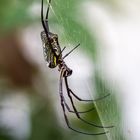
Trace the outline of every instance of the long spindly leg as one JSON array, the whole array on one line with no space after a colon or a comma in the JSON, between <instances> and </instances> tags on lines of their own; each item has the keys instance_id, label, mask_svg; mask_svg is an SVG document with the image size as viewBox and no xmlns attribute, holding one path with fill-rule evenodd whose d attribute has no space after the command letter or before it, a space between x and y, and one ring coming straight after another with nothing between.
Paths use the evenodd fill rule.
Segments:
<instances>
[{"instance_id":1,"label":"long spindly leg","mask_svg":"<svg viewBox=\"0 0 140 140\"><path fill-rule=\"evenodd\" d=\"M71 102L73 108L78 119L79 119L85 123L95 127L102 128L111 128L115 126L102 126L92 123L89 122L83 119L78 112L74 104L72 97L70 93L71 93L69 89L67 78L68 77L64 77L66 88L68 96Z\"/></svg>"},{"instance_id":2,"label":"long spindly leg","mask_svg":"<svg viewBox=\"0 0 140 140\"><path fill-rule=\"evenodd\" d=\"M80 101L95 102L101 100L102 100L110 95L110 93L106 95L101 97L94 100L88 100L82 99L75 94L74 93L69 87L69 90L74 97Z\"/></svg>"},{"instance_id":3,"label":"long spindly leg","mask_svg":"<svg viewBox=\"0 0 140 140\"><path fill-rule=\"evenodd\" d=\"M48 20L48 16L50 7L51 0L49 0L48 6L46 14L45 22L48 32L49 32Z\"/></svg>"},{"instance_id":4,"label":"long spindly leg","mask_svg":"<svg viewBox=\"0 0 140 140\"><path fill-rule=\"evenodd\" d=\"M49 0L48 6L46 14L46 18L44 19L48 20L48 15L51 2L51 0Z\"/></svg>"},{"instance_id":5,"label":"long spindly leg","mask_svg":"<svg viewBox=\"0 0 140 140\"><path fill-rule=\"evenodd\" d=\"M49 34L48 23L46 25L46 21L44 21L43 10L43 0L42 0L41 7L41 19L42 25L46 34L47 39L49 40L49 36L47 35ZM50 42L51 41L49 41L49 42Z\"/></svg>"},{"instance_id":6,"label":"long spindly leg","mask_svg":"<svg viewBox=\"0 0 140 140\"><path fill-rule=\"evenodd\" d=\"M64 59L65 58L71 53L79 46L81 45L79 44L76 46L69 52L62 58Z\"/></svg>"},{"instance_id":7,"label":"long spindly leg","mask_svg":"<svg viewBox=\"0 0 140 140\"><path fill-rule=\"evenodd\" d=\"M64 97L64 102L65 106L70 113L75 113L75 111L71 110L68 104L66 102ZM95 107L91 108L85 111L76 111L80 114L83 113L87 113L92 111L96 109L94 108Z\"/></svg>"},{"instance_id":8,"label":"long spindly leg","mask_svg":"<svg viewBox=\"0 0 140 140\"><path fill-rule=\"evenodd\" d=\"M60 55L61 57L62 53L66 48L66 46L64 46L60 53Z\"/></svg>"},{"instance_id":9,"label":"long spindly leg","mask_svg":"<svg viewBox=\"0 0 140 140\"><path fill-rule=\"evenodd\" d=\"M109 131L97 133L88 133L80 131L71 127L66 113L65 108L64 100L63 91L63 82L62 84L63 80L63 76L62 72L61 72L59 84L59 93L61 101L61 105L63 110L64 118L69 129L70 129L78 133L79 133L87 135L102 135L108 133Z\"/></svg>"}]
</instances>

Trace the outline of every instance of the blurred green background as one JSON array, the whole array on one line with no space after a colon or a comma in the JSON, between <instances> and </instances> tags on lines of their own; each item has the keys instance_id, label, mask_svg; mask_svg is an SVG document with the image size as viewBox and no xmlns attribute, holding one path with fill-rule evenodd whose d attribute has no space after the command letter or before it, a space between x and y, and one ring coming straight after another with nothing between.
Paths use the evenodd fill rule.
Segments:
<instances>
[{"instance_id":1,"label":"blurred green background","mask_svg":"<svg viewBox=\"0 0 140 140\"><path fill-rule=\"evenodd\" d=\"M49 14L49 23L51 31L58 34L60 42L69 48L70 44L75 45L80 43L81 45L79 49L86 53L89 59L94 65L94 73L90 78L96 91L96 97L98 98L110 93L110 96L94 104L84 105L82 103L78 104L78 108L84 110L94 106L95 110L83 116L88 120L97 124L108 126L109 125L113 125L116 127L109 129L110 133L106 135L98 136L87 136L73 132L66 127L60 105L58 97L58 84L59 72L52 70L45 70L49 69L44 63L40 35L42 29L40 19L40 12L41 0L10 0L1 0L0 3L0 140L74 140L124 140L125 138L121 129L121 118L120 107L117 103L115 96L116 90L106 84L105 78L103 81L102 75L98 69L98 54L96 37L89 30L86 24L85 19L78 9L85 0L52 0L50 13ZM107 130L97 128L84 125L74 117L71 117L71 124L76 128L85 132L94 132L92 133L102 132ZM115 7L115 1L101 1L111 7ZM39 42L38 48L34 47L35 42ZM58 78L55 79L50 79L53 74ZM95 94L91 88L91 94ZM44 0L46 5L48 1ZM34 35L32 31L37 32ZM33 35L36 38L31 39ZM28 36L24 32L28 32ZM31 48L27 43L31 44ZM60 110L56 107L60 106ZM93 24L93 29L96 28ZM24 36L27 39L23 39ZM67 116L70 116L69 112ZM26 40L27 44L24 42ZM76 49L74 53L76 53ZM71 87L74 91L73 87Z\"/></svg>"}]
</instances>

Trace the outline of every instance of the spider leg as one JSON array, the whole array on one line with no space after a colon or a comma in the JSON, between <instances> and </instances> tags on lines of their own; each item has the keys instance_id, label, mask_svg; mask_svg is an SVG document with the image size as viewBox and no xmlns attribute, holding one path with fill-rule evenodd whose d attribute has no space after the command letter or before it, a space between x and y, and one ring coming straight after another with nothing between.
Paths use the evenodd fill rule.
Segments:
<instances>
[{"instance_id":1,"label":"spider leg","mask_svg":"<svg viewBox=\"0 0 140 140\"><path fill-rule=\"evenodd\" d=\"M48 20L48 15L51 2L51 0L49 0L48 8L47 9L46 18L44 19Z\"/></svg>"},{"instance_id":2,"label":"spider leg","mask_svg":"<svg viewBox=\"0 0 140 140\"><path fill-rule=\"evenodd\" d=\"M70 93L71 93L69 89L67 78L68 77L64 77L66 88L68 96L70 100L75 113L78 119L79 119L85 123L95 127L102 128L111 128L115 126L102 126L92 123L91 123L87 121L82 118L81 117L76 108L73 101L72 97Z\"/></svg>"},{"instance_id":3,"label":"spider leg","mask_svg":"<svg viewBox=\"0 0 140 140\"><path fill-rule=\"evenodd\" d=\"M48 32L49 32L48 20L48 16L50 7L51 0L49 0L48 6L46 14L45 22Z\"/></svg>"},{"instance_id":4,"label":"spider leg","mask_svg":"<svg viewBox=\"0 0 140 140\"><path fill-rule=\"evenodd\" d=\"M49 35L48 37L49 32L48 25L48 20L46 24L46 21L44 21L43 10L43 0L42 0L41 7L41 19L42 25L46 34L47 39L49 40Z\"/></svg>"},{"instance_id":5,"label":"spider leg","mask_svg":"<svg viewBox=\"0 0 140 140\"><path fill-rule=\"evenodd\" d=\"M61 101L62 111L63 109L64 118L66 122L68 128L76 132L87 135L102 135L108 133L109 131L97 133L88 133L77 130L71 127L66 113L65 108L64 100L63 91L63 82L62 84L63 80L63 74L62 73L64 72L61 72L59 86L59 93Z\"/></svg>"},{"instance_id":6,"label":"spider leg","mask_svg":"<svg viewBox=\"0 0 140 140\"><path fill-rule=\"evenodd\" d=\"M60 53L61 56L62 52L66 49L66 46L64 46Z\"/></svg>"},{"instance_id":7,"label":"spider leg","mask_svg":"<svg viewBox=\"0 0 140 140\"><path fill-rule=\"evenodd\" d=\"M66 48L66 47L65 45L61 51L61 55L62 53Z\"/></svg>"},{"instance_id":8,"label":"spider leg","mask_svg":"<svg viewBox=\"0 0 140 140\"><path fill-rule=\"evenodd\" d=\"M65 58L78 47L80 44L79 44L76 46L69 52L62 58L64 59Z\"/></svg>"},{"instance_id":9,"label":"spider leg","mask_svg":"<svg viewBox=\"0 0 140 140\"><path fill-rule=\"evenodd\" d=\"M75 111L72 111L68 105L65 100L65 99L64 97L64 102L65 106L70 113L75 113ZM76 111L80 114L83 113L87 113L92 111L96 108L92 107L94 108L89 109L85 111Z\"/></svg>"},{"instance_id":10,"label":"spider leg","mask_svg":"<svg viewBox=\"0 0 140 140\"><path fill-rule=\"evenodd\" d=\"M71 93L74 97L80 101L95 102L101 100L109 96L110 94L110 93L102 97L98 98L94 100L88 100L82 99L75 94L74 93L70 88L68 88Z\"/></svg>"}]
</instances>

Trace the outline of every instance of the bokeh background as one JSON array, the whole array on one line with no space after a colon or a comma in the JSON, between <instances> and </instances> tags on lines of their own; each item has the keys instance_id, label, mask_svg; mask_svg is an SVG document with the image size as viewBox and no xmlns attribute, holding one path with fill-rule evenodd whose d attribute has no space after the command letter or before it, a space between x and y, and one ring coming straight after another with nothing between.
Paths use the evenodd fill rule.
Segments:
<instances>
[{"instance_id":1,"label":"bokeh background","mask_svg":"<svg viewBox=\"0 0 140 140\"><path fill-rule=\"evenodd\" d=\"M94 106L96 108L92 112L82 115L85 119L96 124L105 126L114 125L115 127L111 129L104 129L89 126L78 120L76 116L67 112L68 117L73 127L83 131L96 133L109 130L108 135L94 136L89 136L76 133L68 129L66 125L60 103L58 87L59 83L59 73L57 69L49 69L46 64L43 54L42 44L39 33L43 30L40 19L40 14L41 0L10 0L1 0L0 3L0 140L66 140L115 140L140 140L140 109L139 95L140 89L139 83L140 77L139 71L140 69L140 57L139 53L140 39L140 0L134 0L66 0L52 0L49 16L49 23L51 32L58 34L60 43L62 48L66 45L64 55L80 42L80 47L77 49L65 59L68 66L73 70L73 74L69 79L70 88L80 97L86 99L96 99L110 93L110 95L102 100L88 104L74 100L78 110L82 111ZM44 8L47 8L47 0L44 0ZM64 88L64 94L66 93ZM66 95L68 103L69 101Z\"/></svg>"}]
</instances>

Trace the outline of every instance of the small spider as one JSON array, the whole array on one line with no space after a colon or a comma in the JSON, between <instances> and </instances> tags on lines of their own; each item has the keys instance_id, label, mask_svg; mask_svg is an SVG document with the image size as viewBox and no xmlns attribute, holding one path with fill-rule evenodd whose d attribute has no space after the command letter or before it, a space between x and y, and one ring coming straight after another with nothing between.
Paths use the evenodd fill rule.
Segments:
<instances>
[{"instance_id":1,"label":"small spider","mask_svg":"<svg viewBox=\"0 0 140 140\"><path fill-rule=\"evenodd\" d=\"M77 48L80 44L79 44L75 47L68 53L64 56L62 56L62 52L64 51L65 47L61 50L58 40L58 35L53 33L49 31L48 19L48 15L50 6L51 0L49 0L49 2L47 10L45 19L44 20L43 13L43 0L42 0L41 7L41 20L44 31L41 32L41 37L43 45L44 56L46 61L47 61L49 69L50 68L54 68L58 66L58 70L60 73L59 88L59 92L61 103L62 108L63 110L64 118L69 129L70 129L79 133L85 134L88 135L100 135L108 133L109 131L97 133L91 133L83 132L72 127L71 126L66 113L66 108L70 113L74 113L77 117L78 119L87 124L95 127L102 128L111 128L114 126L100 126L89 122L83 119L80 114L82 113L86 113L92 111L94 108L84 111L77 111L77 110L73 101L73 100L72 96L76 98L77 100L87 102L91 102L103 99L108 96L109 96L109 94L95 100L86 100L82 99L75 94L69 87L68 81L68 77L72 75L72 70L68 67L64 61L64 58L68 56L71 52ZM65 99L63 91L63 80L64 80L66 88L66 91L69 98L70 99L73 110L71 110Z\"/></svg>"}]
</instances>

